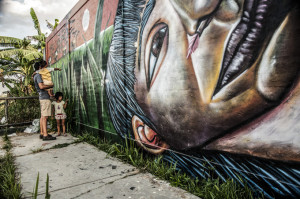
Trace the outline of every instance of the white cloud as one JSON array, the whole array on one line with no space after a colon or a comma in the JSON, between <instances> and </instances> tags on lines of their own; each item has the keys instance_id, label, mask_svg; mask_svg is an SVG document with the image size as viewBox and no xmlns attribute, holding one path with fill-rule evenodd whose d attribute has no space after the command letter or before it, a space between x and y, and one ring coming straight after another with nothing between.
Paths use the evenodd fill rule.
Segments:
<instances>
[{"instance_id":1,"label":"white cloud","mask_svg":"<svg viewBox=\"0 0 300 199\"><path fill-rule=\"evenodd\" d=\"M30 8L32 7L35 11L39 19L40 24L42 32L49 32L45 20L47 19L49 22L54 23L54 19L58 19L61 21L72 8L79 0L3 0L2 4L4 7L0 16L0 35L11 36L15 37L22 38L29 35L36 35L36 30L34 29L30 14Z\"/></svg>"},{"instance_id":2,"label":"white cloud","mask_svg":"<svg viewBox=\"0 0 300 199\"><path fill-rule=\"evenodd\" d=\"M10 36L19 38L23 38L30 35L36 35L37 33L34 27L30 14L30 7L34 8L39 20L41 27L42 32L49 32L45 22L46 18L49 22L53 23L56 18L61 21L66 15L73 7L79 0L4 0L0 1L0 36ZM5 87L3 88L0 82L0 94L8 89Z\"/></svg>"}]
</instances>

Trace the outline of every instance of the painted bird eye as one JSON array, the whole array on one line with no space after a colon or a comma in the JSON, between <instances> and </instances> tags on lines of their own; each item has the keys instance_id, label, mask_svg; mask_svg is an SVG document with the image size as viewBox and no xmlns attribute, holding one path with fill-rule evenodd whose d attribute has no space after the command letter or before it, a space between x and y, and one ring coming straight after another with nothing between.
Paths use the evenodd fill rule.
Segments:
<instances>
[{"instance_id":1,"label":"painted bird eye","mask_svg":"<svg viewBox=\"0 0 300 199\"><path fill-rule=\"evenodd\" d=\"M155 25L150 32L146 48L146 65L147 85L149 90L154 81L159 70L161 64L165 56L167 50L168 40L168 27L165 23L162 23Z\"/></svg>"}]
</instances>

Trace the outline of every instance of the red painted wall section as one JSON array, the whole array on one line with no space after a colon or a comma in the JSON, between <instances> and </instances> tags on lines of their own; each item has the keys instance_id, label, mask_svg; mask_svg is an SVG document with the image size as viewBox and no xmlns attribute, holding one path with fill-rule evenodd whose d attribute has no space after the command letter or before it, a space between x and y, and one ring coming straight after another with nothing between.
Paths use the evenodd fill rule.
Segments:
<instances>
[{"instance_id":1,"label":"red painted wall section","mask_svg":"<svg viewBox=\"0 0 300 199\"><path fill-rule=\"evenodd\" d=\"M61 29L57 31L55 37L54 36L51 40L47 41L46 50L46 56L47 54L46 60L50 63L52 64L56 62L62 57L67 54L69 50L68 31L68 24L64 24L61 28ZM51 56L51 59L49 59L49 56Z\"/></svg>"},{"instance_id":2,"label":"red painted wall section","mask_svg":"<svg viewBox=\"0 0 300 199\"><path fill-rule=\"evenodd\" d=\"M72 9L61 22L58 26L48 37L46 41L46 60L51 64L55 63L64 56L78 47L84 44L84 42L93 39L94 36L96 19L99 0L81 0ZM117 6L118 4L118 0L105 0L103 8L102 23L101 30L104 30L106 26L108 27L113 25L116 13Z\"/></svg>"},{"instance_id":3,"label":"red painted wall section","mask_svg":"<svg viewBox=\"0 0 300 199\"><path fill-rule=\"evenodd\" d=\"M104 2L104 6L103 9L104 15L102 17L102 23L101 30L104 30L107 22L107 27L108 27L114 24L114 20L116 15L116 12L118 4L118 0L107 0Z\"/></svg>"},{"instance_id":4,"label":"red painted wall section","mask_svg":"<svg viewBox=\"0 0 300 199\"><path fill-rule=\"evenodd\" d=\"M70 51L73 51L76 47L80 46L85 43L84 38L87 42L88 41L94 37L94 33L95 21L98 4L98 0L88 0L75 15L71 17L69 21L70 27Z\"/></svg>"}]
</instances>

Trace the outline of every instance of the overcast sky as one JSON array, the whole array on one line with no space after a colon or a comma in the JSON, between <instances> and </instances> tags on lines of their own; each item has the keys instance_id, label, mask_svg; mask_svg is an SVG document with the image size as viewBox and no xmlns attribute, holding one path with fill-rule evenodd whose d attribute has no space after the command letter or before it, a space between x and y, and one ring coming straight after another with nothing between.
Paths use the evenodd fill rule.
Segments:
<instances>
[{"instance_id":1,"label":"overcast sky","mask_svg":"<svg viewBox=\"0 0 300 199\"><path fill-rule=\"evenodd\" d=\"M16 37L22 39L27 36L36 35L37 32L34 27L30 14L30 7L34 8L39 20L42 32L45 33L47 32L50 33L46 25L46 19L53 24L56 18L61 21L72 8L79 0L0 0L0 36L7 36ZM2 87L2 85L0 82L0 94L7 89Z\"/></svg>"},{"instance_id":2,"label":"overcast sky","mask_svg":"<svg viewBox=\"0 0 300 199\"><path fill-rule=\"evenodd\" d=\"M34 8L39 20L41 27L42 32L50 32L47 28L45 20L47 19L50 23L54 23L55 17L61 21L65 16L79 0L0 0L0 35L5 36L9 36L21 38L32 35L36 35L37 33L33 26L33 23L30 14L30 7Z\"/></svg>"}]
</instances>

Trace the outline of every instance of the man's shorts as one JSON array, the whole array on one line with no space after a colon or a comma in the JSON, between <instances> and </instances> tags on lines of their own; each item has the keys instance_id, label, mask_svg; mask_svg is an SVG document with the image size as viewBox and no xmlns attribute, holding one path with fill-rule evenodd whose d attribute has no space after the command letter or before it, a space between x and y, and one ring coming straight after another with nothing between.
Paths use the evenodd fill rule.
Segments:
<instances>
[{"instance_id":1,"label":"man's shorts","mask_svg":"<svg viewBox=\"0 0 300 199\"><path fill-rule=\"evenodd\" d=\"M66 114L56 114L55 117L55 119L60 120L62 120L67 118Z\"/></svg>"},{"instance_id":2,"label":"man's shorts","mask_svg":"<svg viewBox=\"0 0 300 199\"><path fill-rule=\"evenodd\" d=\"M52 104L51 106L51 101L47 99L45 100L40 100L41 114L41 116L47 117L51 116L51 108Z\"/></svg>"}]
</instances>

